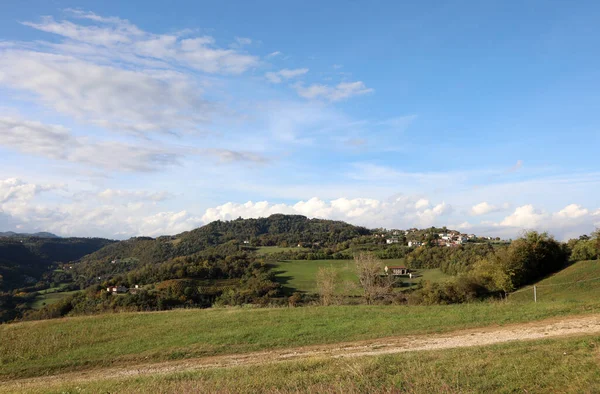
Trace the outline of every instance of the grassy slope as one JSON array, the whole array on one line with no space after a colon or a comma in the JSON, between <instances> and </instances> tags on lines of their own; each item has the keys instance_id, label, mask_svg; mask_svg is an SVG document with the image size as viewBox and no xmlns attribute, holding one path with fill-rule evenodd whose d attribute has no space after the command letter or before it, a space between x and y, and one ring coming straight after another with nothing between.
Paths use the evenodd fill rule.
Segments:
<instances>
[{"instance_id":1,"label":"grassy slope","mask_svg":"<svg viewBox=\"0 0 600 394\"><path fill-rule=\"evenodd\" d=\"M63 298L68 296L77 292L77 291L55 292L49 292L43 293L36 297L35 301L30 305L34 309L40 309L46 305L51 305L57 302Z\"/></svg>"},{"instance_id":2,"label":"grassy slope","mask_svg":"<svg viewBox=\"0 0 600 394\"><path fill-rule=\"evenodd\" d=\"M228 354L322 343L332 343L414 333L444 332L462 328L537 320L553 316L597 312L600 303L522 303L499 302L441 306L365 306L247 309L184 310L152 313L127 313L19 323L0 326L0 380L18 376L35 376L52 372L97 366L126 364L138 361L154 361L222 354Z\"/></svg>"},{"instance_id":3,"label":"grassy slope","mask_svg":"<svg viewBox=\"0 0 600 394\"><path fill-rule=\"evenodd\" d=\"M263 247L258 247L257 252L258 254L267 255L277 253L287 252L294 251L294 252L301 251L305 251L309 250L309 249L301 247L286 247L270 246L267 246Z\"/></svg>"},{"instance_id":4,"label":"grassy slope","mask_svg":"<svg viewBox=\"0 0 600 394\"><path fill-rule=\"evenodd\" d=\"M600 336L555 339L530 342L519 342L483 347L420 352L352 359L334 359L279 363L273 365L241 367L164 375L114 379L81 383L58 382L55 386L44 386L45 391L61 393L104 392L109 388L114 392L215 392L234 393L275 392L341 392L345 393L390 392L426 393L547 392L575 393L600 391Z\"/></svg>"},{"instance_id":5,"label":"grassy slope","mask_svg":"<svg viewBox=\"0 0 600 394\"><path fill-rule=\"evenodd\" d=\"M591 280L589 279L600 278L600 261L580 261L553 275L537 283L537 293L538 301L588 301L595 302L600 300L600 279ZM529 286L518 293L511 295L511 301L531 301L533 298L533 289ZM584 281L586 282L568 284L568 282Z\"/></svg>"},{"instance_id":6,"label":"grassy slope","mask_svg":"<svg viewBox=\"0 0 600 394\"><path fill-rule=\"evenodd\" d=\"M274 270L277 274L277 280L290 292L296 291L309 292L317 292L315 280L317 272L320 267L335 267L339 274L338 282L350 281L358 284L358 279L356 272L355 264L353 260L293 260L276 263ZM419 277L411 279L402 277L402 282L409 284L415 284L422 279L436 281L442 280L449 277L437 269L429 270L418 270ZM404 265L403 259L390 259L388 260L383 260L384 265ZM337 292L341 293L344 291L341 287ZM357 290L355 294L361 294Z\"/></svg>"}]
</instances>

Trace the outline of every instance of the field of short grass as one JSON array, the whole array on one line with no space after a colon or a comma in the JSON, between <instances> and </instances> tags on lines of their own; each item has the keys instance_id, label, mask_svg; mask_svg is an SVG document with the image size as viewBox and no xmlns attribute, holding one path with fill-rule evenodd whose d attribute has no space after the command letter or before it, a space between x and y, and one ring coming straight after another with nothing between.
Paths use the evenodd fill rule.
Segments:
<instances>
[{"instance_id":1,"label":"field of short grass","mask_svg":"<svg viewBox=\"0 0 600 394\"><path fill-rule=\"evenodd\" d=\"M288 247L268 246L264 246L262 247L258 247L257 249L257 253L265 255L284 252L295 251L305 251L309 250L308 248L298 247Z\"/></svg>"},{"instance_id":2,"label":"field of short grass","mask_svg":"<svg viewBox=\"0 0 600 394\"><path fill-rule=\"evenodd\" d=\"M537 297L538 301L587 301L595 302L600 300L600 261L596 260L584 261L577 262L566 268L537 283ZM528 302L533 300L533 290L532 286L528 286L521 291L510 296L511 301L526 301ZM580 281L579 283L571 283Z\"/></svg>"},{"instance_id":3,"label":"field of short grass","mask_svg":"<svg viewBox=\"0 0 600 394\"><path fill-rule=\"evenodd\" d=\"M109 387L111 392L244 393L266 392L277 393L301 392L326 393L404 392L409 393L486 393L494 392L519 393L576 393L600 391L600 336L587 337L553 339L530 342L516 342L499 345L471 348L429 351L349 359L318 359L286 362L268 365L239 367L151 376L134 377L83 382L68 382L56 381L54 385L44 386L44 392L67 393L87 393L106 392ZM29 392L38 392L33 385ZM8 385L6 391L11 392Z\"/></svg>"},{"instance_id":4,"label":"field of short grass","mask_svg":"<svg viewBox=\"0 0 600 394\"><path fill-rule=\"evenodd\" d=\"M39 291L40 295L37 296L31 306L34 309L40 309L47 305L51 305L68 296L73 294L78 291L49 291L50 289L45 290L47 291Z\"/></svg>"},{"instance_id":5,"label":"field of short grass","mask_svg":"<svg viewBox=\"0 0 600 394\"><path fill-rule=\"evenodd\" d=\"M422 334L491 325L533 321L555 316L599 312L600 303L548 302L533 303L485 302L445 306L349 306L251 309L241 308L198 310L178 310L166 312L109 314L0 325L0 381L16 377L38 376L60 371L86 369L102 366L115 366L144 361L149 362L224 354L233 354L270 349L368 339L409 334Z\"/></svg>"},{"instance_id":6,"label":"field of short grass","mask_svg":"<svg viewBox=\"0 0 600 394\"><path fill-rule=\"evenodd\" d=\"M313 293L317 291L316 284L316 276L320 267L332 267L337 269L339 286L337 290L338 294L343 295L358 295L360 292L357 287L349 290L344 284L344 282L350 282L358 286L358 278L356 272L356 267L353 260L292 260L275 263L273 269L276 273L276 279L282 284L285 293L290 294L296 291L309 293ZM400 289L406 289L422 280L440 281L450 277L437 269L424 269L415 271L416 276L411 279L407 277L400 278L404 286ZM403 259L390 259L388 260L383 260L382 273L384 265L404 265Z\"/></svg>"}]
</instances>

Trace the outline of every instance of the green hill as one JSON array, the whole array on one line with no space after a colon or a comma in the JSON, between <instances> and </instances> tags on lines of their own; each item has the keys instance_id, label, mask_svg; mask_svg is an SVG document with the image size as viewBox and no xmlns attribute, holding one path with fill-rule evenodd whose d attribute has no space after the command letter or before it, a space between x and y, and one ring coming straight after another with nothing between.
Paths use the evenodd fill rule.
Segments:
<instances>
[{"instance_id":1,"label":"green hill","mask_svg":"<svg viewBox=\"0 0 600 394\"><path fill-rule=\"evenodd\" d=\"M287 261L281 261L273 264L273 268L275 275L275 279L283 286L282 290L288 295L296 291L308 293L316 293L317 289L316 278L319 268L332 268L336 270L338 274L338 287L335 294L342 295L356 295L361 294L355 262L352 260L289 260ZM420 269L418 270L413 270L415 276L413 278L403 277L400 279L402 283L402 288L410 288L422 280L441 281L451 277L438 269ZM404 259L389 259L387 260L382 260L382 273L385 265L404 265Z\"/></svg>"},{"instance_id":2,"label":"green hill","mask_svg":"<svg viewBox=\"0 0 600 394\"><path fill-rule=\"evenodd\" d=\"M63 263L72 262L115 241L98 238L77 238L23 237L1 237L0 242L0 291L12 289L38 282L44 273L52 269L51 265L55 263Z\"/></svg>"},{"instance_id":3,"label":"green hill","mask_svg":"<svg viewBox=\"0 0 600 394\"><path fill-rule=\"evenodd\" d=\"M174 258L188 256L216 247L232 249L227 254L233 254L242 247L245 240L256 246L267 246L282 245L295 246L300 243L327 245L342 242L371 232L367 229L338 221L312 219L299 215L274 214L267 218L251 219L238 219L230 221L215 221L194 230L171 236L164 236L156 238L144 237L135 237L128 240L109 245L81 259L81 266L77 270L85 271L85 275L93 277L125 273L148 264L159 264Z\"/></svg>"},{"instance_id":4,"label":"green hill","mask_svg":"<svg viewBox=\"0 0 600 394\"><path fill-rule=\"evenodd\" d=\"M590 260L588 261L580 261L536 283L538 302L555 301L597 301L600 297L600 260ZM529 301L533 300L533 286L527 286L510 296L510 301Z\"/></svg>"}]
</instances>

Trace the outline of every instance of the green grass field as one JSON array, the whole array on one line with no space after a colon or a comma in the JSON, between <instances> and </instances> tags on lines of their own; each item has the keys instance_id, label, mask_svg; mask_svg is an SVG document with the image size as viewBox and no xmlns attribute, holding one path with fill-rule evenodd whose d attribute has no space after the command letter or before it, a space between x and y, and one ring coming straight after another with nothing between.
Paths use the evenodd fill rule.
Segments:
<instances>
[{"instance_id":1,"label":"green grass field","mask_svg":"<svg viewBox=\"0 0 600 394\"><path fill-rule=\"evenodd\" d=\"M68 296L77 292L78 291L62 291L64 292L56 291L52 292L48 291L40 291L40 295L37 296L31 306L34 309L40 309L47 305L51 305Z\"/></svg>"},{"instance_id":2,"label":"green grass field","mask_svg":"<svg viewBox=\"0 0 600 394\"><path fill-rule=\"evenodd\" d=\"M284 252L295 251L305 251L309 250L309 249L301 247L288 247L268 246L264 246L262 247L258 247L257 249L257 253L265 255Z\"/></svg>"},{"instance_id":3,"label":"green grass field","mask_svg":"<svg viewBox=\"0 0 600 394\"><path fill-rule=\"evenodd\" d=\"M276 278L283 285L285 294L290 294L295 291L313 293L317 291L316 284L316 276L319 268L324 267L332 267L336 269L338 273L338 281L340 285L336 292L341 295L357 295L361 292L356 288L348 290L344 285L345 280L358 285L358 279L355 264L353 260L291 260L276 263L273 268L276 273ZM412 279L405 277L399 278L407 288L423 280L439 281L450 277L437 269L416 270L416 276ZM391 259L389 260L383 260L382 273L384 265L404 265L403 259Z\"/></svg>"},{"instance_id":4,"label":"green grass field","mask_svg":"<svg viewBox=\"0 0 600 394\"><path fill-rule=\"evenodd\" d=\"M588 301L595 302L600 301L600 261L582 261L575 263L561 271L537 283L537 298L539 302L558 301ZM527 286L521 291L510 296L511 301L533 301L533 287ZM583 281L579 283L571 283L571 282Z\"/></svg>"},{"instance_id":5,"label":"green grass field","mask_svg":"<svg viewBox=\"0 0 600 394\"><path fill-rule=\"evenodd\" d=\"M600 303L547 302L541 303L482 302L477 303L443 306L350 306L252 309L244 308L198 310L179 310L166 312L110 314L0 325L0 381L16 377L38 376L61 371L69 371L105 366L115 366L144 361L149 362L224 354L233 354L306 345L368 339L409 334L421 334L498 324L533 321L549 317L598 312Z\"/></svg>"},{"instance_id":6,"label":"green grass field","mask_svg":"<svg viewBox=\"0 0 600 394\"><path fill-rule=\"evenodd\" d=\"M361 393L374 392L397 393L489 393L493 392L512 393L592 393L600 391L600 337L596 336L554 339L471 348L430 351L349 359L318 359L277 363L272 365L248 366L150 376L106 379L88 382L65 382L60 380L49 386L43 386L44 392L59 393L88 393L109 392L238 393L295 393L299 392L322 393ZM19 388L20 392L39 392L39 386L28 389ZM11 386L6 386L6 392L11 392Z\"/></svg>"}]
</instances>

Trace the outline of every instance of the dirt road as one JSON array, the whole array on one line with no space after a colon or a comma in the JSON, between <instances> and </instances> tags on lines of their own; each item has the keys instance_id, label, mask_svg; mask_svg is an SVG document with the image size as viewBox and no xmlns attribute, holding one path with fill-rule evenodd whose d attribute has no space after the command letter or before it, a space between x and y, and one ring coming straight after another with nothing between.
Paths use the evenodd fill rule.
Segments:
<instances>
[{"instance_id":1,"label":"dirt road","mask_svg":"<svg viewBox=\"0 0 600 394\"><path fill-rule=\"evenodd\" d=\"M553 319L524 324L488 327L458 331L442 334L382 338L373 340L301 347L243 354L226 355L149 364L141 364L118 368L95 369L49 376L23 379L2 383L4 389L19 389L39 387L53 383L69 381L73 382L145 375L150 375L248 365L253 365L313 358L341 358L371 356L406 352L468 347L497 344L513 341L524 341L577 335L600 334L600 314L559 319Z\"/></svg>"}]
</instances>

